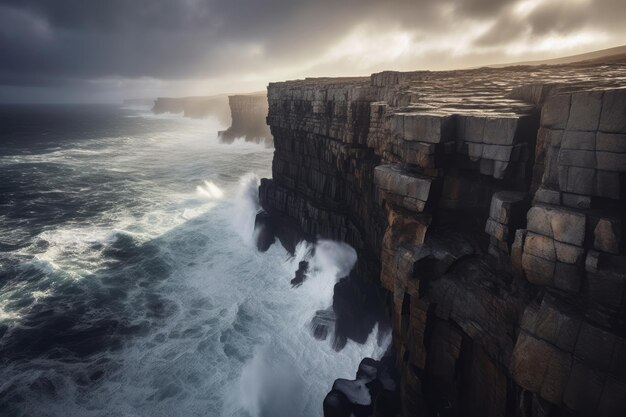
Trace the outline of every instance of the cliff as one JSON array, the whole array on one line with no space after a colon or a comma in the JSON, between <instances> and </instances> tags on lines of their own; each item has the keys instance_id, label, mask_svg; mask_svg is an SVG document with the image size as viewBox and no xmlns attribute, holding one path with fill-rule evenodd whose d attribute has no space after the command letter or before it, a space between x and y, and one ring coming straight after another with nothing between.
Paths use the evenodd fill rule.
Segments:
<instances>
[{"instance_id":1,"label":"cliff","mask_svg":"<svg viewBox=\"0 0 626 417\"><path fill-rule=\"evenodd\" d=\"M374 394L369 407L349 403L345 380L338 380L324 405L326 415L390 415L513 416L626 415L626 301L625 297L626 255L624 240L626 190L626 64L593 64L487 69L442 72L384 72L361 78L323 78L274 83L268 86L269 113L267 118L274 140L273 180L263 179L258 193L266 216L295 223L306 235L346 241L360 254L356 272L361 281L380 285L391 317L401 410L392 410L373 385L358 385ZM355 383L364 384L363 375L376 375L370 363L363 363Z\"/></svg>"},{"instance_id":2,"label":"cliff","mask_svg":"<svg viewBox=\"0 0 626 417\"><path fill-rule=\"evenodd\" d=\"M226 95L219 95L215 96L203 96L175 98L160 97L155 100L152 110L155 114L171 113L178 114L182 114L186 117L195 118L216 117L220 124L227 125L230 123L230 110L228 106L228 99Z\"/></svg>"},{"instance_id":3,"label":"cliff","mask_svg":"<svg viewBox=\"0 0 626 417\"><path fill-rule=\"evenodd\" d=\"M154 99L146 98L141 98L137 99L124 99L122 104L125 106L153 106L155 100Z\"/></svg>"},{"instance_id":4,"label":"cliff","mask_svg":"<svg viewBox=\"0 0 626 417\"><path fill-rule=\"evenodd\" d=\"M268 145L272 145L272 135L266 123L266 118L268 111L267 95L263 92L243 95L233 95L228 97L228 101L232 119L232 124L227 130L219 132L220 139L224 142L231 143L238 138L242 138L247 141L260 143L262 142Z\"/></svg>"}]
</instances>

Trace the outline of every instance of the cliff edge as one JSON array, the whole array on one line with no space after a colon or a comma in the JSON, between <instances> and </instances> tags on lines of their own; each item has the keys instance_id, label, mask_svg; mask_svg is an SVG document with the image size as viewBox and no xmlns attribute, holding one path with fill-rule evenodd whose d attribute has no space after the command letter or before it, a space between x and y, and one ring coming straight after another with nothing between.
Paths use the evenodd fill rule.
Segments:
<instances>
[{"instance_id":1,"label":"cliff edge","mask_svg":"<svg viewBox=\"0 0 626 417\"><path fill-rule=\"evenodd\" d=\"M269 128L266 122L266 117L268 113L268 103L266 93L258 93L234 95L228 97L229 106L232 120L231 126L227 130L218 132L220 139L226 143L231 143L239 137L249 142L264 143L269 146L272 144L272 136Z\"/></svg>"},{"instance_id":2,"label":"cliff edge","mask_svg":"<svg viewBox=\"0 0 626 417\"><path fill-rule=\"evenodd\" d=\"M346 241L359 252L356 272L362 280L379 284L389 303L401 406L400 415L507 416L624 415L626 408L626 254L624 236L626 205L626 64L616 62L534 67L487 68L459 71L405 73L388 71L361 78L318 78L269 84L268 91L269 112L267 118L274 140L273 180L263 179L259 191L262 208L271 216L291 219L308 235ZM324 411L329 415L388 415L373 396L368 407L351 404L336 386Z\"/></svg>"}]
</instances>

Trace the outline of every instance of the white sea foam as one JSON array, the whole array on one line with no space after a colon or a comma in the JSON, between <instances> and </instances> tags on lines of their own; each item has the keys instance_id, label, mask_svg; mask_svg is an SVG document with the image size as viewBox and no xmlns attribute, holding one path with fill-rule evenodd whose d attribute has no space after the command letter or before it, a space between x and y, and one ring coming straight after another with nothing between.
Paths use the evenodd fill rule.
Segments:
<instances>
[{"instance_id":1,"label":"white sea foam","mask_svg":"<svg viewBox=\"0 0 626 417\"><path fill-rule=\"evenodd\" d=\"M197 192L201 195L207 198L212 199L219 199L224 196L224 192L212 181L204 181L204 186L197 186Z\"/></svg>"},{"instance_id":2,"label":"white sea foam","mask_svg":"<svg viewBox=\"0 0 626 417\"><path fill-rule=\"evenodd\" d=\"M329 341L315 340L308 326L315 311L331 306L333 286L353 268L357 254L348 245L329 241L299 244L293 257L277 244L260 254L253 244L254 221L258 208L258 176L269 176L272 151L246 141L224 146L207 133L206 123L175 121L186 129L105 142L107 152L63 159L59 153L52 156L57 163L71 166L73 175L109 175L111 167L132 171L131 178L112 177L117 183L96 186L84 183L55 186L60 179L48 178L54 189L85 189L93 199L102 199L103 210L89 222L70 221L48 227L34 238L32 245L16 253L25 271L36 270L38 278L3 287L0 296L0 321L16 323L35 305L62 295L60 291L69 291L67 301L79 301L89 308L76 318L80 330L100 320L118 320L118 326L136 330L106 335L119 338L120 345L107 345L85 358L40 355L27 363L12 363L0 371L0 393L17 393L24 400L16 406L26 415L75 416L254 416L320 416L322 400L336 378L353 378L362 357L380 357L389 343L377 344L375 328L365 344L350 342L338 353ZM309 274L301 286L294 289L290 283L301 260L309 260ZM21 310L7 310L5 302L21 294L33 300ZM197 195L197 185L212 196ZM145 123L164 122L150 117ZM31 164L48 161L42 156ZM75 289L82 300L72 299ZM62 311L65 305L49 306ZM116 204L106 204L114 197Z\"/></svg>"}]
</instances>

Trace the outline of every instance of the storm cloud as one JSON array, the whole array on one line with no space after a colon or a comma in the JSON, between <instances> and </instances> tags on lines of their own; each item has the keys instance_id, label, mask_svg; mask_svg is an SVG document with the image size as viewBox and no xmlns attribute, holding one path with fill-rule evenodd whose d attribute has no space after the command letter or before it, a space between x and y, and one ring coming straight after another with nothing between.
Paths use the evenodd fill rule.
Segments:
<instances>
[{"instance_id":1,"label":"storm cloud","mask_svg":"<svg viewBox=\"0 0 626 417\"><path fill-rule=\"evenodd\" d=\"M290 0L133 0L0 0L0 101L37 99L37 93L45 99L83 100L96 95L112 100L124 95L159 93L208 93L260 89L271 80L318 75L361 75L384 69L431 69L454 68L492 63L547 58L626 44L626 3L621 0L529 0L507 1L485 0L427 1L333 0L308 1Z\"/></svg>"}]
</instances>

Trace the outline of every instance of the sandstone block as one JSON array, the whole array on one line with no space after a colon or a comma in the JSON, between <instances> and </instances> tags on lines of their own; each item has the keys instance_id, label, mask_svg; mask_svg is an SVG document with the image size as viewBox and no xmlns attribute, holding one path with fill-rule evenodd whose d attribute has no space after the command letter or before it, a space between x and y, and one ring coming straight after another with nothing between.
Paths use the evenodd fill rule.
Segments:
<instances>
[{"instance_id":1,"label":"sandstone block","mask_svg":"<svg viewBox=\"0 0 626 417\"><path fill-rule=\"evenodd\" d=\"M418 212L422 212L424 210L426 203L425 201L420 200L416 198L409 197L406 197L402 198L402 205L410 210Z\"/></svg>"},{"instance_id":2,"label":"sandstone block","mask_svg":"<svg viewBox=\"0 0 626 417\"><path fill-rule=\"evenodd\" d=\"M558 161L559 165L564 165L577 167L592 168L596 168L596 152L594 151L578 150L562 149L559 153Z\"/></svg>"},{"instance_id":3,"label":"sandstone block","mask_svg":"<svg viewBox=\"0 0 626 417\"><path fill-rule=\"evenodd\" d=\"M579 209L589 209L591 205L591 199L589 196L585 196L576 194L567 193L563 193L562 198L563 205L574 208Z\"/></svg>"},{"instance_id":4,"label":"sandstone block","mask_svg":"<svg viewBox=\"0 0 626 417\"><path fill-rule=\"evenodd\" d=\"M535 327L528 330L543 339L555 345L566 352L571 352L574 350L581 324L581 322L570 314L562 310L548 298L544 297L539 310L535 313L536 319Z\"/></svg>"},{"instance_id":5,"label":"sandstone block","mask_svg":"<svg viewBox=\"0 0 626 417\"><path fill-rule=\"evenodd\" d=\"M457 135L459 139L475 143L482 143L483 141L486 119L484 116L464 115L458 117L457 131Z\"/></svg>"},{"instance_id":6,"label":"sandstone block","mask_svg":"<svg viewBox=\"0 0 626 417\"><path fill-rule=\"evenodd\" d=\"M483 142L487 144L504 145L513 145L515 142L519 119L516 117L487 117L485 121L484 129Z\"/></svg>"},{"instance_id":7,"label":"sandstone block","mask_svg":"<svg viewBox=\"0 0 626 417\"><path fill-rule=\"evenodd\" d=\"M506 162L511 161L515 161L519 156L519 147L510 146L506 145L492 145L486 144L482 146L482 153L481 157L483 158Z\"/></svg>"},{"instance_id":8,"label":"sandstone block","mask_svg":"<svg viewBox=\"0 0 626 417\"><path fill-rule=\"evenodd\" d=\"M524 249L524 253L547 260L552 262L556 262L556 253L553 239L552 238L530 232L528 232L525 240Z\"/></svg>"},{"instance_id":9,"label":"sandstone block","mask_svg":"<svg viewBox=\"0 0 626 417\"><path fill-rule=\"evenodd\" d=\"M509 163L507 162L495 160L493 164L493 177L497 179L504 179L506 175L506 171L509 166Z\"/></svg>"},{"instance_id":10,"label":"sandstone block","mask_svg":"<svg viewBox=\"0 0 626 417\"><path fill-rule=\"evenodd\" d=\"M512 376L518 384L528 390L539 394L551 402L560 403L567 382L567 378L571 364L571 360L567 354L557 349L553 346L522 331L517 341L513 353L511 367Z\"/></svg>"},{"instance_id":11,"label":"sandstone block","mask_svg":"<svg viewBox=\"0 0 626 417\"><path fill-rule=\"evenodd\" d=\"M496 221L503 224L508 224L512 221L517 221L523 210L524 209L526 194L522 192L504 191L500 191L493 194L490 207L490 217Z\"/></svg>"},{"instance_id":12,"label":"sandstone block","mask_svg":"<svg viewBox=\"0 0 626 417\"><path fill-rule=\"evenodd\" d=\"M453 122L451 116L435 114L403 113L397 113L393 115L393 119L402 119L401 122L396 122L394 132L399 133L401 125L401 135L404 140L411 141L418 141L430 143L440 143L453 137Z\"/></svg>"},{"instance_id":13,"label":"sandstone block","mask_svg":"<svg viewBox=\"0 0 626 417\"><path fill-rule=\"evenodd\" d=\"M552 285L553 283L556 265L554 261L550 261L540 257L524 252L522 256L522 267L526 275L528 281L536 285Z\"/></svg>"},{"instance_id":14,"label":"sandstone block","mask_svg":"<svg viewBox=\"0 0 626 417\"><path fill-rule=\"evenodd\" d=\"M550 222L554 238L558 241L578 246L582 246L584 240L586 219L584 215L579 213L569 212L562 210L552 210L550 214Z\"/></svg>"},{"instance_id":15,"label":"sandstone block","mask_svg":"<svg viewBox=\"0 0 626 417\"><path fill-rule=\"evenodd\" d=\"M574 193L580 194L593 195L594 193L595 186L594 182L596 175L594 168L588 168L573 166L566 166L566 174L564 178L559 175L559 182L561 190Z\"/></svg>"},{"instance_id":16,"label":"sandstone block","mask_svg":"<svg viewBox=\"0 0 626 417\"><path fill-rule=\"evenodd\" d=\"M608 91L605 92L603 98L603 105L599 129L605 132L617 132L626 133L626 89L622 88Z\"/></svg>"},{"instance_id":17,"label":"sandstone block","mask_svg":"<svg viewBox=\"0 0 626 417\"><path fill-rule=\"evenodd\" d=\"M533 206L527 214L528 230L546 236L551 237L560 242L571 244L577 246L582 246L584 241L585 233L586 218L584 214L568 211L558 208L553 208L542 206Z\"/></svg>"},{"instance_id":18,"label":"sandstone block","mask_svg":"<svg viewBox=\"0 0 626 417\"><path fill-rule=\"evenodd\" d=\"M404 138L404 114L394 114L387 119L387 128L390 132L403 138Z\"/></svg>"},{"instance_id":19,"label":"sandstone block","mask_svg":"<svg viewBox=\"0 0 626 417\"><path fill-rule=\"evenodd\" d=\"M538 188L535 194L534 201L538 203L550 204L555 205L559 205L561 202L561 193L557 191L544 188Z\"/></svg>"},{"instance_id":20,"label":"sandstone block","mask_svg":"<svg viewBox=\"0 0 626 417\"><path fill-rule=\"evenodd\" d=\"M626 154L609 152L597 151L595 155L597 162L597 168L608 171L626 172Z\"/></svg>"},{"instance_id":21,"label":"sandstone block","mask_svg":"<svg viewBox=\"0 0 626 417\"><path fill-rule=\"evenodd\" d=\"M534 205L536 206L531 207L527 214L527 226L528 230L545 236L552 237L553 233L551 223L551 209L547 208L544 206Z\"/></svg>"},{"instance_id":22,"label":"sandstone block","mask_svg":"<svg viewBox=\"0 0 626 417\"><path fill-rule=\"evenodd\" d=\"M594 230L594 248L601 251L618 254L619 251L621 240L622 223L620 218L601 218L598 222Z\"/></svg>"},{"instance_id":23,"label":"sandstone block","mask_svg":"<svg viewBox=\"0 0 626 417\"><path fill-rule=\"evenodd\" d=\"M626 153L626 134L605 133L598 131L596 137L596 151L602 151L615 153L619 153L623 154Z\"/></svg>"},{"instance_id":24,"label":"sandstone block","mask_svg":"<svg viewBox=\"0 0 626 417\"><path fill-rule=\"evenodd\" d=\"M542 306L534 302L531 302L526 306L522 315L520 325L520 329L521 329L532 335L536 334L536 330L537 324L539 317L539 312L541 307ZM542 303L545 302L545 298Z\"/></svg>"},{"instance_id":25,"label":"sandstone block","mask_svg":"<svg viewBox=\"0 0 626 417\"><path fill-rule=\"evenodd\" d=\"M602 91L584 91L572 94L570 112L567 124L567 130L592 131L598 130L602 105Z\"/></svg>"},{"instance_id":26,"label":"sandstone block","mask_svg":"<svg viewBox=\"0 0 626 417\"><path fill-rule=\"evenodd\" d=\"M383 165L375 167L374 178L375 184L380 188L389 192L402 196L414 198L423 201L427 201L430 191L431 179L406 172L396 166L390 165Z\"/></svg>"},{"instance_id":27,"label":"sandstone block","mask_svg":"<svg viewBox=\"0 0 626 417\"><path fill-rule=\"evenodd\" d=\"M596 151L596 132L580 131L565 131L563 137L561 147L562 149L577 150L583 150Z\"/></svg>"},{"instance_id":28,"label":"sandstone block","mask_svg":"<svg viewBox=\"0 0 626 417\"><path fill-rule=\"evenodd\" d=\"M497 222L490 218L486 221L485 232L496 239L500 241L507 241L509 236L508 237L509 230L506 226L502 224Z\"/></svg>"},{"instance_id":29,"label":"sandstone block","mask_svg":"<svg viewBox=\"0 0 626 417\"><path fill-rule=\"evenodd\" d=\"M565 129L569 116L571 95L567 94L559 94L557 95L553 95L547 98L542 108L541 115L541 124L546 127L558 129Z\"/></svg>"},{"instance_id":30,"label":"sandstone block","mask_svg":"<svg viewBox=\"0 0 626 417\"><path fill-rule=\"evenodd\" d=\"M584 258L584 249L577 246L555 241L554 245L556 253L556 257L558 261L563 263L570 264L581 264Z\"/></svg>"},{"instance_id":31,"label":"sandstone block","mask_svg":"<svg viewBox=\"0 0 626 417\"><path fill-rule=\"evenodd\" d=\"M408 142L404 141L402 145L401 156L405 163L417 165L423 168L435 167L435 160L434 156L435 150L435 144L430 144L422 142Z\"/></svg>"}]
</instances>

